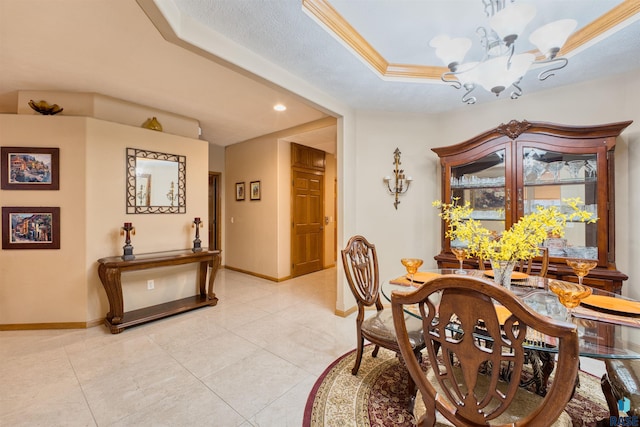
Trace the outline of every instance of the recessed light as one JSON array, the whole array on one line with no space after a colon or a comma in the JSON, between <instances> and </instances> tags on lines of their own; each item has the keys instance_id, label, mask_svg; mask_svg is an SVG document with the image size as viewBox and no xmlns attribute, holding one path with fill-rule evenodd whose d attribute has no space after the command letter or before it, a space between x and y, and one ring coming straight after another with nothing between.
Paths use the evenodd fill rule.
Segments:
<instances>
[{"instance_id":1,"label":"recessed light","mask_svg":"<svg viewBox=\"0 0 640 427\"><path fill-rule=\"evenodd\" d=\"M272 108L276 111L281 112L286 110L288 108L285 105L281 104L277 104Z\"/></svg>"}]
</instances>

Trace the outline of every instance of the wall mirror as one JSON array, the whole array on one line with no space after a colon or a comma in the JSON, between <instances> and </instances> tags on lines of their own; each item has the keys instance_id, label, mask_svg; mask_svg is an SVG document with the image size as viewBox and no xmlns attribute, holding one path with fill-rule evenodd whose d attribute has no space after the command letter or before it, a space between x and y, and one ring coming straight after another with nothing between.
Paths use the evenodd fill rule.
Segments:
<instances>
[{"instance_id":1,"label":"wall mirror","mask_svg":"<svg viewBox=\"0 0 640 427\"><path fill-rule=\"evenodd\" d=\"M186 160L185 156L150 151L131 148L127 148L127 213L186 213Z\"/></svg>"}]
</instances>

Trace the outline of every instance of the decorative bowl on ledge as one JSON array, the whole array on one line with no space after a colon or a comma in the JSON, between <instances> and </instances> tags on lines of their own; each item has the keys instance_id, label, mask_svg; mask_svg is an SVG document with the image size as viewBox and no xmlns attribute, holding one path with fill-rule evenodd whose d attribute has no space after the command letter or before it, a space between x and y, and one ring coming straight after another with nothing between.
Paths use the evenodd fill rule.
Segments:
<instances>
[{"instance_id":1,"label":"decorative bowl on ledge","mask_svg":"<svg viewBox=\"0 0 640 427\"><path fill-rule=\"evenodd\" d=\"M63 111L63 108L56 104L50 105L44 100L37 102L30 100L28 104L33 110L43 115L54 115L59 113Z\"/></svg>"}]
</instances>

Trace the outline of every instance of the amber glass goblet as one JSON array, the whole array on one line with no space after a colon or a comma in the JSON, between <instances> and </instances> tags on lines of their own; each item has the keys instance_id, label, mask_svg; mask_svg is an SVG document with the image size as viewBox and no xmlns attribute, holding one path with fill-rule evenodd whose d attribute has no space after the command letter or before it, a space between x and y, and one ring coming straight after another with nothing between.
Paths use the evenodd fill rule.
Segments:
<instances>
[{"instance_id":1,"label":"amber glass goblet","mask_svg":"<svg viewBox=\"0 0 640 427\"><path fill-rule=\"evenodd\" d=\"M567 266L568 265L571 267L576 275L577 275L579 284L582 285L583 279L584 276L588 275L589 271L597 266L597 260L593 260L576 258L566 259Z\"/></svg>"},{"instance_id":2,"label":"amber glass goblet","mask_svg":"<svg viewBox=\"0 0 640 427\"><path fill-rule=\"evenodd\" d=\"M579 305L581 300L591 295L592 291L591 287L573 283L553 280L549 282L549 289L558 296L560 303L567 308L567 321L570 321L573 309Z\"/></svg>"},{"instance_id":3,"label":"amber glass goblet","mask_svg":"<svg viewBox=\"0 0 640 427\"><path fill-rule=\"evenodd\" d=\"M423 264L423 260L422 259L412 258L404 258L400 260L404 267L405 266L407 272L410 276L411 285L412 283L413 285L413 279L415 274L418 270L419 267Z\"/></svg>"},{"instance_id":4,"label":"amber glass goblet","mask_svg":"<svg viewBox=\"0 0 640 427\"><path fill-rule=\"evenodd\" d=\"M451 249L456 258L459 262L459 269L454 271L457 274L463 275L468 273L463 269L463 262L466 257L467 259L467 252L465 248L456 247L452 247Z\"/></svg>"}]
</instances>

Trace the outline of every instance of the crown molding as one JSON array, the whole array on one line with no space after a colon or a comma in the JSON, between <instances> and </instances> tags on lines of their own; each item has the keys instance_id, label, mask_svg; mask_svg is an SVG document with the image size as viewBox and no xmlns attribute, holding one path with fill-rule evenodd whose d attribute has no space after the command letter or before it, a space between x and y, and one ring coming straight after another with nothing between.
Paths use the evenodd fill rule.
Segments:
<instances>
[{"instance_id":1,"label":"crown molding","mask_svg":"<svg viewBox=\"0 0 640 427\"><path fill-rule=\"evenodd\" d=\"M360 34L331 5L328 0L302 0L302 6L304 11L314 18L373 69L384 79L425 80L441 80L441 76L444 72L448 71L446 67L415 64L398 64L390 63ZM640 13L640 2L636 0L625 0L625 1L574 33L569 39L559 54L566 55L584 46Z\"/></svg>"}]
</instances>

